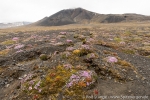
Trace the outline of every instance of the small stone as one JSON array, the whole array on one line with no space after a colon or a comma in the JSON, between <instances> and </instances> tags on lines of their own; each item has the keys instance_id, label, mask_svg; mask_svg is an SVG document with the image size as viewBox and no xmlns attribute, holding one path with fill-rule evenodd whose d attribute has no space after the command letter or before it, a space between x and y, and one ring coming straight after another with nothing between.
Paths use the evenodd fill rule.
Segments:
<instances>
[{"instance_id":1,"label":"small stone","mask_svg":"<svg viewBox=\"0 0 150 100\"><path fill-rule=\"evenodd\" d=\"M131 92L131 90L128 90L128 92Z\"/></svg>"},{"instance_id":2,"label":"small stone","mask_svg":"<svg viewBox=\"0 0 150 100\"><path fill-rule=\"evenodd\" d=\"M144 77L142 77L143 82L146 78Z\"/></svg>"},{"instance_id":3,"label":"small stone","mask_svg":"<svg viewBox=\"0 0 150 100\"><path fill-rule=\"evenodd\" d=\"M17 79L21 80L24 78L20 77Z\"/></svg>"},{"instance_id":4,"label":"small stone","mask_svg":"<svg viewBox=\"0 0 150 100\"><path fill-rule=\"evenodd\" d=\"M5 86L8 82L4 82Z\"/></svg>"},{"instance_id":5,"label":"small stone","mask_svg":"<svg viewBox=\"0 0 150 100\"><path fill-rule=\"evenodd\" d=\"M23 77L25 77L23 78L27 77L26 73Z\"/></svg>"},{"instance_id":6,"label":"small stone","mask_svg":"<svg viewBox=\"0 0 150 100\"><path fill-rule=\"evenodd\" d=\"M108 79L111 79L111 77L108 77Z\"/></svg>"},{"instance_id":7,"label":"small stone","mask_svg":"<svg viewBox=\"0 0 150 100\"><path fill-rule=\"evenodd\" d=\"M5 88L9 87L10 84L7 84L5 87L7 87Z\"/></svg>"}]
</instances>

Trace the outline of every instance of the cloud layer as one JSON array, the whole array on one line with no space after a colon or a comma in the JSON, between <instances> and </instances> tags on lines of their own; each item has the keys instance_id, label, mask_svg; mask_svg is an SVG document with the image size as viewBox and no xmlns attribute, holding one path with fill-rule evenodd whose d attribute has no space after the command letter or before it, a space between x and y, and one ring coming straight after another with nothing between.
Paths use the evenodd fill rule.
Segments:
<instances>
[{"instance_id":1,"label":"cloud layer","mask_svg":"<svg viewBox=\"0 0 150 100\"><path fill-rule=\"evenodd\" d=\"M132 13L136 13L146 15L150 15L149 8L150 10L150 5L149 7L150 1L148 0L0 0L0 22L10 22L23 21L27 21L34 22L43 18L46 16L49 16L55 13L60 10L65 9L81 7L88 10L99 13L106 14L115 14Z\"/></svg>"}]
</instances>

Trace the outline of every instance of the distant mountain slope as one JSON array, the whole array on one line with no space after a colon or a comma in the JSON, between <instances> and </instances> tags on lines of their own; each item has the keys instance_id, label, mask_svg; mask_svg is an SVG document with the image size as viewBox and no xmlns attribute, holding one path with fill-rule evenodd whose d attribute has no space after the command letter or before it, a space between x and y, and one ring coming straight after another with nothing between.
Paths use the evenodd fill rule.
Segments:
<instances>
[{"instance_id":1,"label":"distant mountain slope","mask_svg":"<svg viewBox=\"0 0 150 100\"><path fill-rule=\"evenodd\" d=\"M3 28L7 28L20 26L31 24L31 22L15 22L13 23L0 23L0 28L2 29Z\"/></svg>"},{"instance_id":2,"label":"distant mountain slope","mask_svg":"<svg viewBox=\"0 0 150 100\"><path fill-rule=\"evenodd\" d=\"M45 26L55 26L71 24L78 23L84 23L82 24L89 23L110 23L123 22L128 21L126 22L133 21L145 21L150 20L150 16L146 16L137 14L101 14L95 13L81 8L78 8L74 9L70 9L62 10L54 14L49 17L46 17L35 23L32 25Z\"/></svg>"}]
</instances>

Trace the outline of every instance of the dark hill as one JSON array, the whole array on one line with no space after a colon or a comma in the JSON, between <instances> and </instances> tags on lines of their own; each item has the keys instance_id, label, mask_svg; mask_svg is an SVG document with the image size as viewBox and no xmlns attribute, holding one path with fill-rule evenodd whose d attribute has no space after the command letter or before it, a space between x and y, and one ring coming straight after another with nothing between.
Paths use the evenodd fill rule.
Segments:
<instances>
[{"instance_id":1,"label":"dark hill","mask_svg":"<svg viewBox=\"0 0 150 100\"><path fill-rule=\"evenodd\" d=\"M145 21L150 20L150 16L146 16L137 14L101 14L95 13L81 8L77 8L75 9L70 9L62 10L54 14L49 17L46 17L39 21L35 23L34 24L34 25L43 26L55 26L71 24L82 23L82 24L89 23L110 23L123 22L127 21L126 22L134 21L138 22L136 21Z\"/></svg>"}]
</instances>

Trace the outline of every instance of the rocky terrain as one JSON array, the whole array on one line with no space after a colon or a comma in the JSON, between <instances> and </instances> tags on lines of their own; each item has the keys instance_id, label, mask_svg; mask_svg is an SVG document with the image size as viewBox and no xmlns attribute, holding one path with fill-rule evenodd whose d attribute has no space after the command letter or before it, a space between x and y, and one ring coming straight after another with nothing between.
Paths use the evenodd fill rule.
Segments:
<instances>
[{"instance_id":1,"label":"rocky terrain","mask_svg":"<svg viewBox=\"0 0 150 100\"><path fill-rule=\"evenodd\" d=\"M85 26L85 28L74 28L78 26L74 26L70 27L68 24L68 29L63 29L56 27L52 29L48 28L38 27L39 30L31 30L35 28L32 26L29 32L26 28L20 30L15 28L13 29L1 30L0 37L0 100L56 100L54 99L62 100L122 100L120 99L129 100L150 100L150 40L149 42L150 32L149 34L150 29L149 25L137 23L133 25L131 24L103 24L90 27Z\"/></svg>"},{"instance_id":2,"label":"rocky terrain","mask_svg":"<svg viewBox=\"0 0 150 100\"><path fill-rule=\"evenodd\" d=\"M48 17L46 17L42 19L37 22L36 22L32 25L45 26L56 26L72 24L81 24L98 23L110 23L127 22L137 22L146 21L150 21L150 16L148 16L137 14L132 13L134 14L100 14L86 10L82 8L77 8L75 9L68 9L62 10Z\"/></svg>"}]
</instances>

